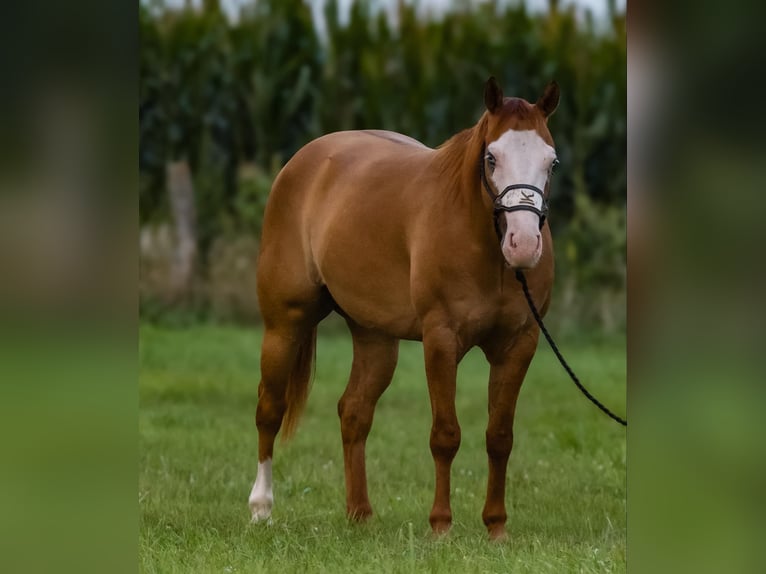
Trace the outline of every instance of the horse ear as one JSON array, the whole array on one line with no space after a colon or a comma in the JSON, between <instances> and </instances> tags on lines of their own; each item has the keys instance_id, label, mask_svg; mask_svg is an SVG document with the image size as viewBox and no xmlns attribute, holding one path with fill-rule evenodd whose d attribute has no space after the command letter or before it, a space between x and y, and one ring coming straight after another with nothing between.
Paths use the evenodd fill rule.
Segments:
<instances>
[{"instance_id":1,"label":"horse ear","mask_svg":"<svg viewBox=\"0 0 766 574\"><path fill-rule=\"evenodd\" d=\"M485 106L490 113L494 113L502 106L503 100L503 94L502 90L494 76L491 76L487 81L485 86L484 95Z\"/></svg>"},{"instance_id":2,"label":"horse ear","mask_svg":"<svg viewBox=\"0 0 766 574\"><path fill-rule=\"evenodd\" d=\"M560 96L560 90L558 85L555 81L551 81L546 86L542 95L535 104L543 113L546 118L553 114L558 105Z\"/></svg>"}]
</instances>

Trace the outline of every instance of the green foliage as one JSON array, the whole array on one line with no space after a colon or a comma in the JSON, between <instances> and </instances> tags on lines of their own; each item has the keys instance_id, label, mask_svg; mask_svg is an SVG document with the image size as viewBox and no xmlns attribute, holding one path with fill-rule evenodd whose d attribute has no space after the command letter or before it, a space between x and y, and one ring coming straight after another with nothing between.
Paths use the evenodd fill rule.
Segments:
<instances>
[{"instance_id":1,"label":"green foliage","mask_svg":"<svg viewBox=\"0 0 766 574\"><path fill-rule=\"evenodd\" d=\"M624 206L619 206L599 204L585 194L577 193L575 197L575 214L566 232L562 238L568 271L574 275L577 283L588 285L598 285L616 290L620 289L625 283L625 268L621 263L625 261L626 241L625 230L626 226Z\"/></svg>"},{"instance_id":2,"label":"green foliage","mask_svg":"<svg viewBox=\"0 0 766 574\"><path fill-rule=\"evenodd\" d=\"M255 237L260 237L261 229L266 202L272 183L273 177L256 166L247 164L240 172L239 185L239 192L236 199L235 208L238 214L241 229Z\"/></svg>"},{"instance_id":3,"label":"green foliage","mask_svg":"<svg viewBox=\"0 0 766 574\"><path fill-rule=\"evenodd\" d=\"M450 572L587 573L626 572L626 442L624 429L613 423L576 391L549 350L541 347L531 366L519 399L507 488L509 542L500 544L489 543L481 517L488 475L485 438L488 367L480 350L471 351L460 363L456 404L463 439L452 469L453 530L446 538L434 540L429 536L428 515L433 498L433 463L428 445L431 416L420 343L402 342L398 367L392 384L380 400L366 449L370 499L376 514L363 526L346 520L342 449L336 405L346 383L351 363L351 341L347 332L333 333L320 326L315 380L304 417L293 440L286 445L276 442L274 464L275 509L270 524L249 525L247 499L257 467L257 436L254 422L261 330L210 326L174 329L143 325L140 332L139 494L139 567L142 572ZM617 412L625 413L625 348L623 339L597 343L578 340L567 345L568 357L591 390Z\"/></svg>"}]
</instances>

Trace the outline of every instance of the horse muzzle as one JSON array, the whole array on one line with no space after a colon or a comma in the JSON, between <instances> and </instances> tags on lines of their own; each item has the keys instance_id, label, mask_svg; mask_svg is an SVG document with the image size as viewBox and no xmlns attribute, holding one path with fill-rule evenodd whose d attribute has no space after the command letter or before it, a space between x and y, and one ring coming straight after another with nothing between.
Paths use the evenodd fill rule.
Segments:
<instances>
[{"instance_id":1,"label":"horse muzzle","mask_svg":"<svg viewBox=\"0 0 766 574\"><path fill-rule=\"evenodd\" d=\"M503 217L505 230L502 236L501 249L507 264L514 269L530 269L536 266L542 256L542 239L536 214L526 211L504 212L498 216Z\"/></svg>"}]
</instances>

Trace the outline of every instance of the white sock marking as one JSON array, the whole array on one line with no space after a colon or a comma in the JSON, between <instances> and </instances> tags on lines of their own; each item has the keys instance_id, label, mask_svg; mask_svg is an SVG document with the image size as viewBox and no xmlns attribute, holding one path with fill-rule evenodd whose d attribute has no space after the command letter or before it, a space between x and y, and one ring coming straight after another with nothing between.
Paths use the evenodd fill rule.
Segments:
<instances>
[{"instance_id":1,"label":"white sock marking","mask_svg":"<svg viewBox=\"0 0 766 574\"><path fill-rule=\"evenodd\" d=\"M265 520L270 517L273 503L272 476L272 462L270 458L258 464L257 476L249 497L249 505L252 515L252 522L257 522Z\"/></svg>"}]
</instances>

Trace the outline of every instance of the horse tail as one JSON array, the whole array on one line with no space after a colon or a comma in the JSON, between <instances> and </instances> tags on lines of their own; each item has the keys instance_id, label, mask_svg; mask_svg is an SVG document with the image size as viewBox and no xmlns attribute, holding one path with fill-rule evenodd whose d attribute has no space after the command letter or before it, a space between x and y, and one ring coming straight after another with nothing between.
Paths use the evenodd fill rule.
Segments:
<instances>
[{"instance_id":1,"label":"horse tail","mask_svg":"<svg viewBox=\"0 0 766 574\"><path fill-rule=\"evenodd\" d=\"M294 365L289 377L286 393L286 400L287 406L283 420L281 437L283 442L289 440L295 432L297 425L306 403L313 377L316 352L316 344L317 330L316 325L300 344Z\"/></svg>"}]
</instances>

